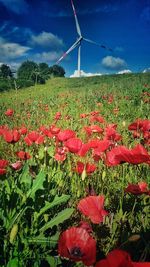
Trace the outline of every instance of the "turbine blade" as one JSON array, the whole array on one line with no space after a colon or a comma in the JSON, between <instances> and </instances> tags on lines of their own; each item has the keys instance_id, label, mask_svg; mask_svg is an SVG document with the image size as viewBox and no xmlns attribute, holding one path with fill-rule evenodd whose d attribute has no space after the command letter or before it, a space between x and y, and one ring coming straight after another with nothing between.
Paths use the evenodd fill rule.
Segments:
<instances>
[{"instance_id":1,"label":"turbine blade","mask_svg":"<svg viewBox=\"0 0 150 267\"><path fill-rule=\"evenodd\" d=\"M109 51L113 52L114 51L110 48L102 44L97 43L89 39L83 38L84 40L88 42L96 45L101 47L102 48L103 48Z\"/></svg>"},{"instance_id":2,"label":"turbine blade","mask_svg":"<svg viewBox=\"0 0 150 267\"><path fill-rule=\"evenodd\" d=\"M76 48L76 45L77 47L80 42L80 39L78 39L65 53L57 60L56 64L57 64L62 60L75 48Z\"/></svg>"},{"instance_id":3,"label":"turbine blade","mask_svg":"<svg viewBox=\"0 0 150 267\"><path fill-rule=\"evenodd\" d=\"M81 32L78 20L75 8L73 2L73 0L71 0L71 4L73 9L75 20L77 32L79 35L80 36L81 36Z\"/></svg>"}]
</instances>

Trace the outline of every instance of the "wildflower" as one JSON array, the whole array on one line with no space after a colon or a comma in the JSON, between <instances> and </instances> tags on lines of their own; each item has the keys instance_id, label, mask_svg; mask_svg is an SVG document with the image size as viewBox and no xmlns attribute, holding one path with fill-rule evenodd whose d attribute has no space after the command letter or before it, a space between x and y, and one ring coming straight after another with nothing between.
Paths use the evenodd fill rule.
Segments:
<instances>
[{"instance_id":1,"label":"wildflower","mask_svg":"<svg viewBox=\"0 0 150 267\"><path fill-rule=\"evenodd\" d=\"M87 174L93 173L96 169L96 168L95 164L86 163L86 164L83 163L79 161L78 160L76 168L76 172L79 174L82 174L84 170L85 170Z\"/></svg>"},{"instance_id":2,"label":"wildflower","mask_svg":"<svg viewBox=\"0 0 150 267\"><path fill-rule=\"evenodd\" d=\"M22 151L18 151L20 152L16 152L16 154L18 157L19 158L23 160L26 160L31 158L30 154L28 152Z\"/></svg>"},{"instance_id":3,"label":"wildflower","mask_svg":"<svg viewBox=\"0 0 150 267\"><path fill-rule=\"evenodd\" d=\"M137 184L129 184L125 190L125 192L130 193L135 195L148 194L150 193L150 190L148 190L148 186L146 182L140 182Z\"/></svg>"},{"instance_id":4,"label":"wildflower","mask_svg":"<svg viewBox=\"0 0 150 267\"><path fill-rule=\"evenodd\" d=\"M100 260L100 261L96 263L95 267L150 267L150 263L148 262L135 262L131 261L130 254L129 256L128 252L118 249L116 249L108 253L106 259Z\"/></svg>"},{"instance_id":5,"label":"wildflower","mask_svg":"<svg viewBox=\"0 0 150 267\"><path fill-rule=\"evenodd\" d=\"M89 234L87 230L82 228L83 227L70 227L72 228L68 229L61 234L58 243L58 252L61 257L63 257L67 258L76 262L82 261L86 266L90 266L93 265L96 259L96 242L93 237Z\"/></svg>"},{"instance_id":6,"label":"wildflower","mask_svg":"<svg viewBox=\"0 0 150 267\"><path fill-rule=\"evenodd\" d=\"M67 130L63 130L59 132L57 136L58 140L63 142L66 141L71 138L75 137L75 135L76 135L74 131L69 129L65 129Z\"/></svg>"},{"instance_id":7,"label":"wildflower","mask_svg":"<svg viewBox=\"0 0 150 267\"><path fill-rule=\"evenodd\" d=\"M127 162L131 164L138 164L145 163L149 164L150 160L150 156L147 151L142 145L138 144L137 146L132 149L129 149L124 146L118 146L112 149L111 151L107 152L106 157L106 164L109 166L115 166L122 163Z\"/></svg>"},{"instance_id":8,"label":"wildflower","mask_svg":"<svg viewBox=\"0 0 150 267\"><path fill-rule=\"evenodd\" d=\"M3 133L3 137L6 142L11 143L15 143L19 141L21 136L21 135L18 130L4 130Z\"/></svg>"},{"instance_id":9,"label":"wildflower","mask_svg":"<svg viewBox=\"0 0 150 267\"><path fill-rule=\"evenodd\" d=\"M6 172L6 168L8 165L8 161L3 159L0 159L0 175L2 175L6 173L7 171Z\"/></svg>"},{"instance_id":10,"label":"wildflower","mask_svg":"<svg viewBox=\"0 0 150 267\"><path fill-rule=\"evenodd\" d=\"M11 164L11 167L15 170L20 170L22 167L22 162L20 161L16 161L16 162Z\"/></svg>"},{"instance_id":11,"label":"wildflower","mask_svg":"<svg viewBox=\"0 0 150 267\"><path fill-rule=\"evenodd\" d=\"M116 249L114 250L109 253L108 254L106 258L107 259L100 260L100 261L96 263L95 267L112 267L110 266L117 267L134 267L134 265L133 265L129 254L125 251L118 249Z\"/></svg>"},{"instance_id":12,"label":"wildflower","mask_svg":"<svg viewBox=\"0 0 150 267\"><path fill-rule=\"evenodd\" d=\"M66 148L67 147L70 152L75 153L79 152L79 150L80 150L82 145L82 141L80 139L76 138L72 138L68 139L65 143Z\"/></svg>"},{"instance_id":13,"label":"wildflower","mask_svg":"<svg viewBox=\"0 0 150 267\"><path fill-rule=\"evenodd\" d=\"M106 215L108 215L108 212L104 210L104 196L102 195L100 196L89 196L83 199L81 199L77 207L80 211L82 213L86 216L90 218L90 219L93 223L97 224L101 223Z\"/></svg>"},{"instance_id":14,"label":"wildflower","mask_svg":"<svg viewBox=\"0 0 150 267\"><path fill-rule=\"evenodd\" d=\"M30 146L34 143L37 144L42 144L44 141L44 136L39 134L38 132L34 131L33 131L29 133L28 134L24 139L24 140L28 146Z\"/></svg>"},{"instance_id":15,"label":"wildflower","mask_svg":"<svg viewBox=\"0 0 150 267\"><path fill-rule=\"evenodd\" d=\"M14 110L12 109L7 109L5 113L6 116L10 117L14 114Z\"/></svg>"}]
</instances>

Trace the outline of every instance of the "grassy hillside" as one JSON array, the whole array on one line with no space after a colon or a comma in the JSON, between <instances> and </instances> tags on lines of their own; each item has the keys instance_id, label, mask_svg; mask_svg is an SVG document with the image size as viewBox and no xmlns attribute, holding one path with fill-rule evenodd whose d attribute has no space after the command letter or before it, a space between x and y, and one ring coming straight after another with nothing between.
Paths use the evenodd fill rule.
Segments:
<instances>
[{"instance_id":1,"label":"grassy hillside","mask_svg":"<svg viewBox=\"0 0 150 267\"><path fill-rule=\"evenodd\" d=\"M149 231L150 227L149 215L150 195L150 115L149 111L150 101L150 74L126 74L118 75L83 78L55 78L50 80L44 85L38 85L25 89L15 90L2 93L0 99L0 113L1 117L0 130L0 231L1 240L0 245L0 266L5 267L13 266L17 267L22 266L51 267L66 266L70 267L85 266L84 264L75 264L79 260L84 261L91 251L92 255L90 265L95 267L96 255L98 260L115 248L120 248L129 252L133 261L150 261ZM60 234L66 230L70 232L64 238L69 238L70 248L66 247L68 242L61 242ZM81 239L82 233L92 242L85 241L84 246ZM73 259L73 262L59 257ZM84 221L82 228L79 221ZM58 253L57 247L62 248Z\"/></svg>"}]
</instances>

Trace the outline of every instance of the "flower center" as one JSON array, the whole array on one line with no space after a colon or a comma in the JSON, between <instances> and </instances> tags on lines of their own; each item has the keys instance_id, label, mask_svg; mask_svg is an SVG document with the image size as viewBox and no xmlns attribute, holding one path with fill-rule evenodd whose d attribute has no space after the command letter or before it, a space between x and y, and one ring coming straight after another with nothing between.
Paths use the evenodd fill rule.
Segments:
<instances>
[{"instance_id":1,"label":"flower center","mask_svg":"<svg viewBox=\"0 0 150 267\"><path fill-rule=\"evenodd\" d=\"M69 252L71 256L76 257L80 257L80 258L85 254L82 253L80 248L78 247L73 247Z\"/></svg>"}]
</instances>

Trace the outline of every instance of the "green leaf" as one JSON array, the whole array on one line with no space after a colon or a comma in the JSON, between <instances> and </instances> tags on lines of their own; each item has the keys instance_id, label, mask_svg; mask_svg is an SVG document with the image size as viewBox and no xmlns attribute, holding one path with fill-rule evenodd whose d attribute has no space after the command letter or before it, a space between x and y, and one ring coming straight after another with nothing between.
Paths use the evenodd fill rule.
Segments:
<instances>
[{"instance_id":1,"label":"green leaf","mask_svg":"<svg viewBox=\"0 0 150 267\"><path fill-rule=\"evenodd\" d=\"M51 221L47 223L38 231L43 232L47 230L47 229L51 228L56 225L56 226L63 222L71 216L74 211L74 208L68 208L58 213L57 216L50 220Z\"/></svg>"},{"instance_id":2,"label":"green leaf","mask_svg":"<svg viewBox=\"0 0 150 267\"><path fill-rule=\"evenodd\" d=\"M56 232L56 234L47 238L42 234L36 237L29 238L28 241L29 243L33 244L37 243L35 244L42 244L42 245L44 244L49 246L49 248L54 248L57 244L60 233L61 232Z\"/></svg>"},{"instance_id":3,"label":"green leaf","mask_svg":"<svg viewBox=\"0 0 150 267\"><path fill-rule=\"evenodd\" d=\"M18 258L16 258L9 260L9 261L7 265L7 267L18 267L19 265L19 263Z\"/></svg>"},{"instance_id":4,"label":"green leaf","mask_svg":"<svg viewBox=\"0 0 150 267\"><path fill-rule=\"evenodd\" d=\"M42 170L36 177L34 181L33 180L33 184L31 188L28 192L27 194L27 198L30 197L34 199L36 191L40 189L43 189L43 183L45 179L45 174Z\"/></svg>"},{"instance_id":5,"label":"green leaf","mask_svg":"<svg viewBox=\"0 0 150 267\"><path fill-rule=\"evenodd\" d=\"M29 168L28 163L26 163L23 168L22 172L20 176L20 183L24 183L29 185L30 186L31 186L32 180L32 178L29 173Z\"/></svg>"},{"instance_id":6,"label":"green leaf","mask_svg":"<svg viewBox=\"0 0 150 267\"><path fill-rule=\"evenodd\" d=\"M60 196L60 197L56 195L53 201L51 202L50 203L46 201L45 204L45 206L41 209L39 213L38 213L36 218L37 218L47 211L49 209L57 205L59 205L63 203L67 202L70 197L70 195L64 195Z\"/></svg>"}]
</instances>

